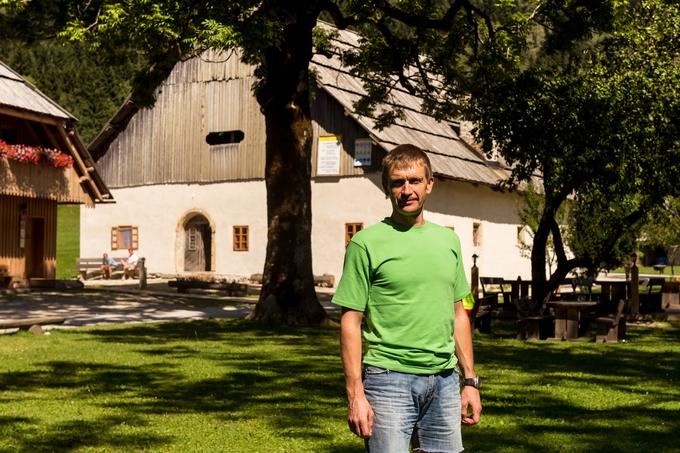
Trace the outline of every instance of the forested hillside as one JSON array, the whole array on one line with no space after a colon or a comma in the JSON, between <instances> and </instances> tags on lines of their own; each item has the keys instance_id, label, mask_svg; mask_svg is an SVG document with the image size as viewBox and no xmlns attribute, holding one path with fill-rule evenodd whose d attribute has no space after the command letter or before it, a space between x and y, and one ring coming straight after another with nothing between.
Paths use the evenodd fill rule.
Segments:
<instances>
[{"instance_id":1,"label":"forested hillside","mask_svg":"<svg viewBox=\"0 0 680 453\"><path fill-rule=\"evenodd\" d=\"M40 40L30 44L5 39L0 47L0 59L31 82L40 90L67 110L79 120L77 129L87 145L97 134L129 93L135 69L141 62L130 56L122 58L115 62L107 61L94 51L79 43L65 43L54 40Z\"/></svg>"}]
</instances>

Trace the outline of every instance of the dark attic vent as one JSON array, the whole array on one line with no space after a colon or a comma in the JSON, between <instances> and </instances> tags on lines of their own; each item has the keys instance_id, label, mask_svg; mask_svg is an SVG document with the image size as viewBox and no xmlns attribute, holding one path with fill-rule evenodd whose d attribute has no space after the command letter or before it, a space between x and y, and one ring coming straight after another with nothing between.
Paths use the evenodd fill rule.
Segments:
<instances>
[{"instance_id":1,"label":"dark attic vent","mask_svg":"<svg viewBox=\"0 0 680 453\"><path fill-rule=\"evenodd\" d=\"M210 145L218 145L240 143L244 138L244 132L240 130L235 130L231 131L225 131L213 132L209 133L206 137L206 142Z\"/></svg>"}]
</instances>

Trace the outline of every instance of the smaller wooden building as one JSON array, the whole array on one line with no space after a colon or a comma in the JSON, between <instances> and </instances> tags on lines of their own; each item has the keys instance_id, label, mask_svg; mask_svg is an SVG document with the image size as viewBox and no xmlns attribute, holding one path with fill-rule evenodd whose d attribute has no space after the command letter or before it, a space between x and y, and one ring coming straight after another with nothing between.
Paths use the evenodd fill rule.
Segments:
<instances>
[{"instance_id":1,"label":"smaller wooden building","mask_svg":"<svg viewBox=\"0 0 680 453\"><path fill-rule=\"evenodd\" d=\"M13 280L26 284L32 280L54 279L56 263L56 243L57 207L58 203L83 204L92 207L97 203L114 202L111 194L96 170L93 160L75 130L76 119L10 68L0 61L0 285L7 285Z\"/></svg>"}]
</instances>

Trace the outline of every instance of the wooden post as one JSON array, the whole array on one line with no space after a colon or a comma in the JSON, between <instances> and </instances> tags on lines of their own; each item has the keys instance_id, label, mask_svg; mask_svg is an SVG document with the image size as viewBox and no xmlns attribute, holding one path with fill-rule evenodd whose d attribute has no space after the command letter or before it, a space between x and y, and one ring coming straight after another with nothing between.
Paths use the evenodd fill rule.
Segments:
<instances>
[{"instance_id":1,"label":"wooden post","mask_svg":"<svg viewBox=\"0 0 680 453\"><path fill-rule=\"evenodd\" d=\"M146 289L147 285L147 270L145 264L145 258L141 257L138 264L139 270L139 286L142 290Z\"/></svg>"},{"instance_id":2,"label":"wooden post","mask_svg":"<svg viewBox=\"0 0 680 453\"><path fill-rule=\"evenodd\" d=\"M631 277L630 284L629 307L630 317L637 317L639 310L639 269L637 265L637 255L633 253L632 258L632 262L630 270Z\"/></svg>"},{"instance_id":3,"label":"wooden post","mask_svg":"<svg viewBox=\"0 0 680 453\"><path fill-rule=\"evenodd\" d=\"M471 291L476 302L478 300L479 284L479 270L476 264L476 261L478 257L477 253L472 255L473 261L473 265L471 269L471 282L470 280Z\"/></svg>"}]
</instances>

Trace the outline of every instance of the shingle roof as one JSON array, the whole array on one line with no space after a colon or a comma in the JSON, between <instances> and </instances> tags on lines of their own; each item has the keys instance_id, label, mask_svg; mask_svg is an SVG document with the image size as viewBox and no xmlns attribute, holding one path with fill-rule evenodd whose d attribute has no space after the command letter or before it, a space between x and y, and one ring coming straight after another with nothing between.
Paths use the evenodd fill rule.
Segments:
<instances>
[{"instance_id":1,"label":"shingle roof","mask_svg":"<svg viewBox=\"0 0 680 453\"><path fill-rule=\"evenodd\" d=\"M380 131L376 128L374 119L356 114L352 105L366 94L361 79L353 74L343 65L339 54L335 53L328 56L317 54L313 57L312 66L317 75L317 83L343 106L348 114L369 132L374 140L387 151L400 144L411 144L426 150L430 158L435 174L456 179L493 185L508 176L508 170L496 162L488 160L458 137L451 124L434 118L422 112L422 100L404 90L396 89L391 91L392 101L403 108L404 117L396 120L394 124ZM359 45L359 34L346 30L337 30L328 24L320 22L319 25L337 33L332 40L340 51Z\"/></svg>"},{"instance_id":2,"label":"shingle roof","mask_svg":"<svg viewBox=\"0 0 680 453\"><path fill-rule=\"evenodd\" d=\"M394 103L403 107L405 115L394 124L382 130L377 129L373 118L360 115L354 112L354 103L366 93L361 79L351 73L349 69L343 65L339 52L329 56L315 54L311 63L311 69L316 73L318 86L343 106L345 110L369 135L380 146L387 152L399 144L412 144L426 150L433 166L434 173L440 176L465 181L494 185L508 177L510 171L498 162L489 160L460 138L454 130L451 123L437 120L433 117L422 112L422 100L403 90L395 89L392 94ZM131 117L138 111L137 106L128 99L102 130L89 146L90 151L97 159L106 153L109 145L126 126ZM332 40L339 50L358 46L360 36L354 32L335 29L332 25L319 21L319 25L335 32L337 36ZM227 59L225 64L233 64L231 59Z\"/></svg>"},{"instance_id":3,"label":"shingle roof","mask_svg":"<svg viewBox=\"0 0 680 453\"><path fill-rule=\"evenodd\" d=\"M75 118L68 112L62 108L2 62L0 60L0 104L11 108L28 111L66 120L74 120Z\"/></svg>"}]
</instances>

